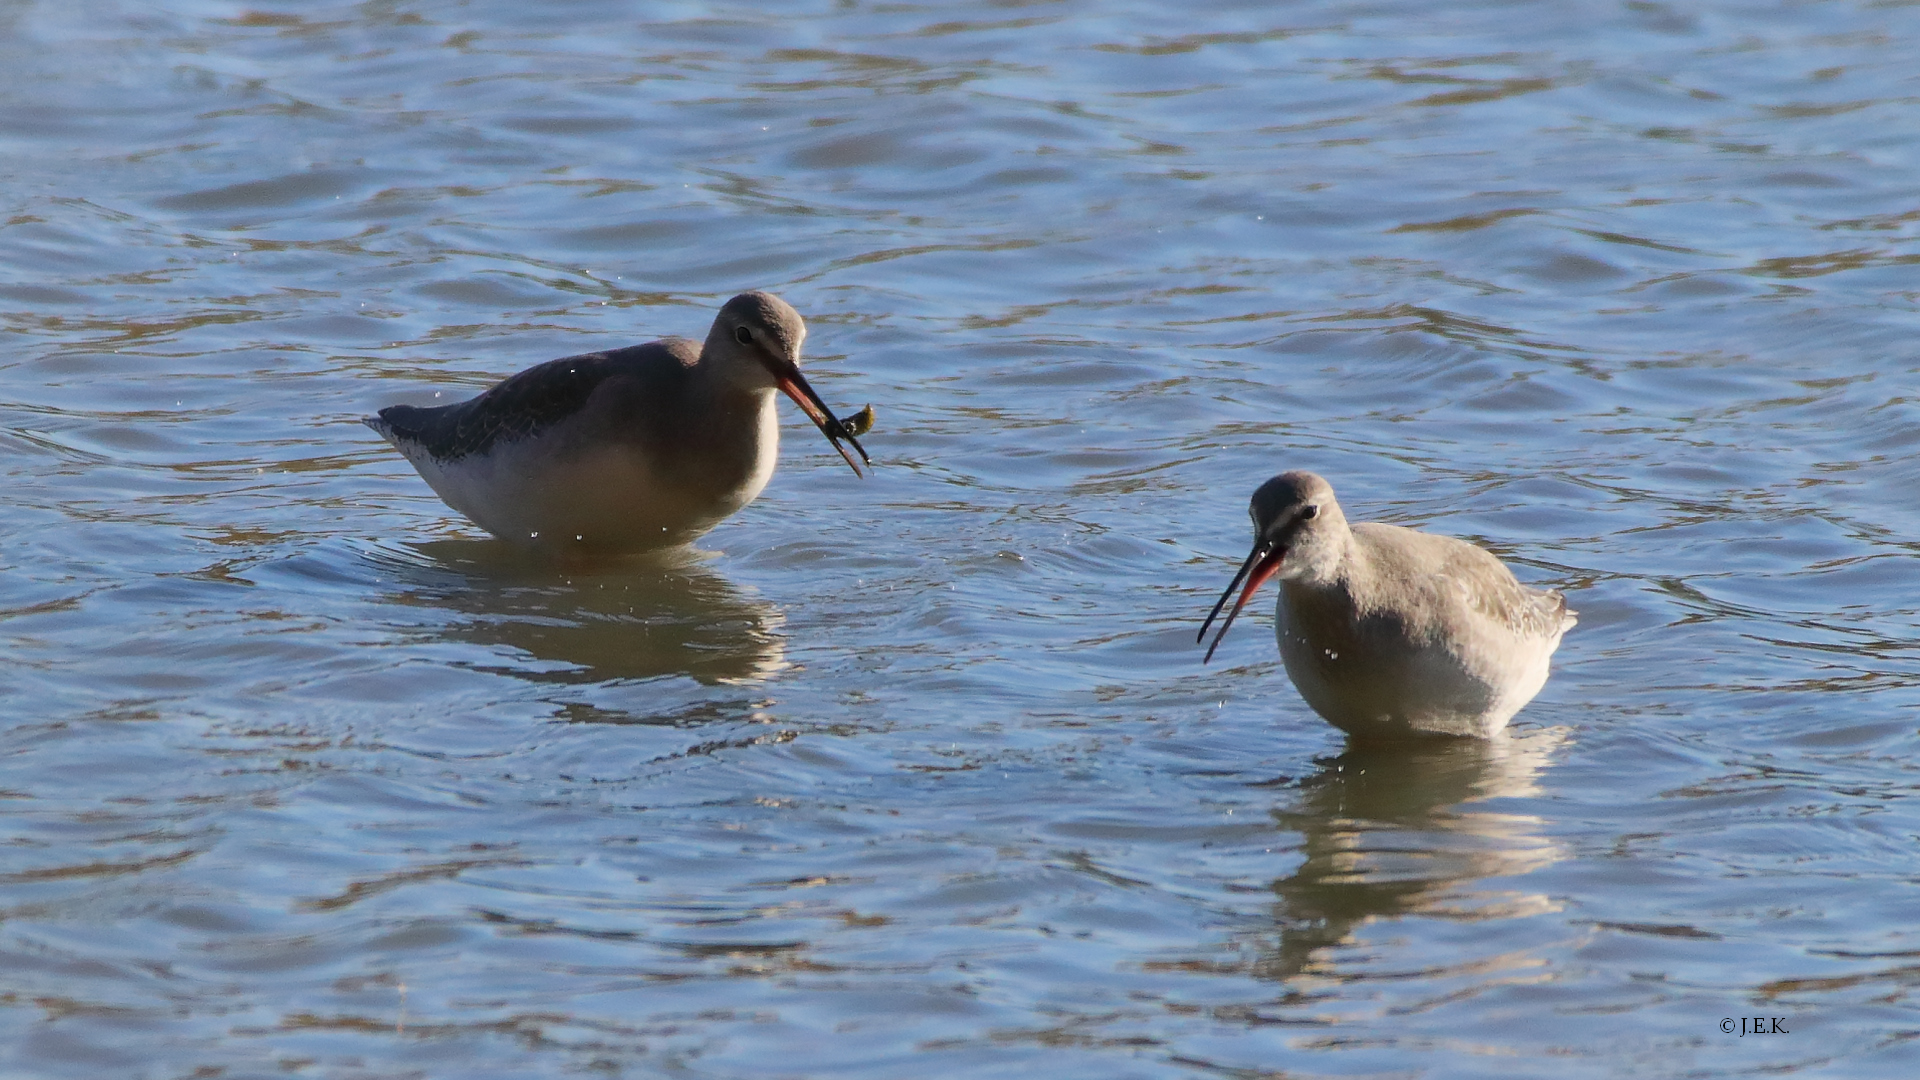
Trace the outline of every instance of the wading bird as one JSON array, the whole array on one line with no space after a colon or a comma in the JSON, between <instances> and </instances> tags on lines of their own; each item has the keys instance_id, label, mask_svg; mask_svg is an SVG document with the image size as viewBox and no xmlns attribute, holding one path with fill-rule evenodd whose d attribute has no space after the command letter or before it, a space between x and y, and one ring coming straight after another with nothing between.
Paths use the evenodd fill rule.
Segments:
<instances>
[{"instance_id":1,"label":"wading bird","mask_svg":"<svg viewBox=\"0 0 1920 1080\"><path fill-rule=\"evenodd\" d=\"M1327 481L1311 472L1288 472L1268 480L1251 497L1254 547L1200 629L1200 640L1243 579L1245 585L1206 655L1208 660L1247 601L1268 579L1279 578L1275 631L1285 668L1304 700L1324 719L1359 740L1430 734L1491 736L1536 695L1547 679L1550 657L1575 619L1561 593L1523 586L1493 554L1459 539L1379 523L1348 524Z\"/></svg>"},{"instance_id":2,"label":"wading bird","mask_svg":"<svg viewBox=\"0 0 1920 1080\"><path fill-rule=\"evenodd\" d=\"M824 404L797 367L806 326L798 312L776 296L758 291L739 294L721 308L703 345L681 337L554 360L515 374L468 401L438 407L390 406L365 422L399 449L447 504L501 539L560 553L605 553L654 549L690 541L756 498L774 471L778 445L776 388L797 403L859 476L869 459L850 428ZM842 440L860 455L857 463Z\"/></svg>"}]
</instances>

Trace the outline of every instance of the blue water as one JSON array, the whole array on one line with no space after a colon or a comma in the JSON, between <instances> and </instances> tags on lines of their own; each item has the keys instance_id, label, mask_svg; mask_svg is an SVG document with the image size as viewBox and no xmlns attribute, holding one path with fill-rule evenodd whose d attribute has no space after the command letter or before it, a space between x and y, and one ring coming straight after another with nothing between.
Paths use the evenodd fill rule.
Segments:
<instances>
[{"instance_id":1,"label":"blue water","mask_svg":"<svg viewBox=\"0 0 1920 1080\"><path fill-rule=\"evenodd\" d=\"M1519 1077L1912 1076L1919 1056L1917 509L1920 9L1904 3L838 4L146 4L0 2L0 1075L28 1077ZM874 477L858 480L795 409L768 492L685 554L583 570L517 560L450 511L357 418L394 401L453 400L544 358L705 329L721 301L749 287L777 291L809 318L808 377L837 410L875 405ZM1580 610L1545 690L1494 743L1354 752L1292 692L1260 611L1203 668L1192 635L1245 552L1247 495L1287 467L1326 474L1350 514L1475 539Z\"/></svg>"}]
</instances>

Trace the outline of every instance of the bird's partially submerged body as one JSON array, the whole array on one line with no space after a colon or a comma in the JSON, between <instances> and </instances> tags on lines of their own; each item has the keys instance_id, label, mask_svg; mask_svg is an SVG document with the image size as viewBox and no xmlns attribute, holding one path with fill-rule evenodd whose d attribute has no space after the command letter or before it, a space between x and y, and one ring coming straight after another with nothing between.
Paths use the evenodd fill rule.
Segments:
<instances>
[{"instance_id":1,"label":"bird's partially submerged body","mask_svg":"<svg viewBox=\"0 0 1920 1080\"><path fill-rule=\"evenodd\" d=\"M1208 625L1244 577L1246 585L1226 625L1267 578L1280 578L1275 630L1285 668L1303 698L1324 719L1359 739L1379 739L1431 734L1488 736L1500 730L1545 685L1551 655L1575 620L1561 593L1525 587L1495 556L1465 541L1384 524L1347 524L1327 482L1312 473L1285 473L1257 491L1251 508L1256 530L1255 550L1215 608Z\"/></svg>"},{"instance_id":2,"label":"bird's partially submerged body","mask_svg":"<svg viewBox=\"0 0 1920 1080\"><path fill-rule=\"evenodd\" d=\"M861 470L840 440L867 459L851 431L822 403L796 367L806 326L794 309L767 293L747 293L723 306L704 345L678 338L551 361L516 374L469 401L432 408L393 405L365 422L402 452L446 503L501 539L550 550L593 553L654 549L690 541L750 502L764 489L775 468L779 439L774 393L779 389L800 404L856 472Z\"/></svg>"}]
</instances>

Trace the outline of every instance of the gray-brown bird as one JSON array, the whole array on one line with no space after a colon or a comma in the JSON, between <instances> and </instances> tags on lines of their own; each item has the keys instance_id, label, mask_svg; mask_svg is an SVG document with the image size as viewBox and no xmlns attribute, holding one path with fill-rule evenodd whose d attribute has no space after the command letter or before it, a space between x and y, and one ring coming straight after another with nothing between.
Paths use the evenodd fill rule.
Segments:
<instances>
[{"instance_id":1,"label":"gray-brown bird","mask_svg":"<svg viewBox=\"0 0 1920 1080\"><path fill-rule=\"evenodd\" d=\"M775 469L779 428L773 393L781 390L808 415L858 475L864 475L842 440L871 465L855 434L821 400L797 367L807 327L799 314L780 298L757 290L736 296L721 308L703 345L681 337L550 361L515 374L471 400L439 407L390 406L365 422L399 449L447 504L501 539L563 553L625 552L666 547L693 539L756 498Z\"/></svg>"},{"instance_id":2,"label":"gray-brown bird","mask_svg":"<svg viewBox=\"0 0 1920 1080\"><path fill-rule=\"evenodd\" d=\"M1550 657L1575 618L1561 593L1523 586L1495 556L1465 541L1379 523L1348 524L1327 481L1311 472L1287 472L1264 483L1249 504L1255 535L1252 551L1200 629L1200 640L1244 578L1245 586L1207 653L1208 659L1251 596L1270 578L1279 578L1276 634L1285 668L1304 700L1327 721L1359 740L1431 734L1490 737L1537 694L1547 679Z\"/></svg>"}]
</instances>

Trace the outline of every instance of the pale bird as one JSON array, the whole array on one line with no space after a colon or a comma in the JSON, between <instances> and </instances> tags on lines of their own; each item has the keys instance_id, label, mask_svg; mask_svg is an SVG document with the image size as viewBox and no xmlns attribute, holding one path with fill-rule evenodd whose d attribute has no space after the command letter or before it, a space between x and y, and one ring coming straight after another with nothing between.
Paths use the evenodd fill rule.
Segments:
<instances>
[{"instance_id":1,"label":"pale bird","mask_svg":"<svg viewBox=\"0 0 1920 1080\"><path fill-rule=\"evenodd\" d=\"M1287 472L1264 483L1251 498L1254 547L1199 631L1201 640L1243 578L1246 584L1206 655L1209 660L1238 613L1266 580L1279 578L1275 630L1284 666L1303 699L1324 719L1359 740L1431 734L1491 736L1538 693L1548 677L1550 657L1575 618L1561 593L1523 586L1495 556L1469 542L1386 524L1348 524L1327 481L1311 472Z\"/></svg>"}]
</instances>

